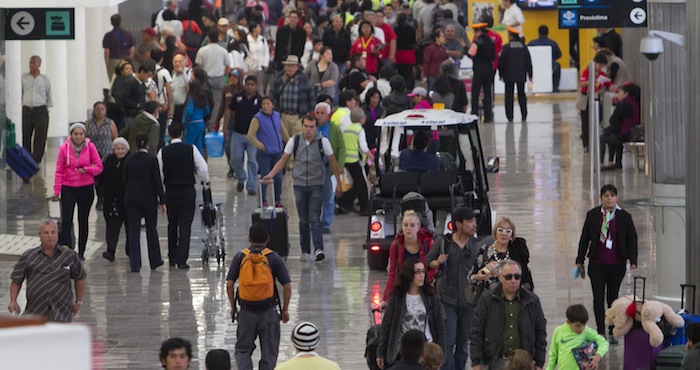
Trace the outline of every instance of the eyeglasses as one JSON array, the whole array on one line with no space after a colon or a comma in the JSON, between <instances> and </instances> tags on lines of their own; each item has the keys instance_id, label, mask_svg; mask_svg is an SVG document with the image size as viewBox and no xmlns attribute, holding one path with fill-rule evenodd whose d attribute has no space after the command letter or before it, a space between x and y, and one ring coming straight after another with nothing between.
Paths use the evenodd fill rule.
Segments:
<instances>
[{"instance_id":1,"label":"eyeglasses","mask_svg":"<svg viewBox=\"0 0 700 370\"><path fill-rule=\"evenodd\" d=\"M521 274L504 274L506 275L501 275L505 280L509 281L513 279L513 278L516 280L520 280L522 276Z\"/></svg>"},{"instance_id":2,"label":"eyeglasses","mask_svg":"<svg viewBox=\"0 0 700 370\"><path fill-rule=\"evenodd\" d=\"M426 273L426 269L417 269L419 270L414 270L414 274L424 274Z\"/></svg>"},{"instance_id":3,"label":"eyeglasses","mask_svg":"<svg viewBox=\"0 0 700 370\"><path fill-rule=\"evenodd\" d=\"M498 233L503 233L509 235L511 235L513 231L512 229L509 229L498 227L497 230Z\"/></svg>"}]
</instances>

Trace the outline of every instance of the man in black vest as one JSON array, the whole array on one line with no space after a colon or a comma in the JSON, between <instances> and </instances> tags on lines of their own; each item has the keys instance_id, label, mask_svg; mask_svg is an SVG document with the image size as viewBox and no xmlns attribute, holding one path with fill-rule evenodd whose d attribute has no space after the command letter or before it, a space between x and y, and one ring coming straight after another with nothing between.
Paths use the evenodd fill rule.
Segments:
<instances>
[{"instance_id":1,"label":"man in black vest","mask_svg":"<svg viewBox=\"0 0 700 370\"><path fill-rule=\"evenodd\" d=\"M209 183L208 167L206 162L195 146L183 143L182 138L184 131L182 124L174 121L168 128L168 133L172 139L171 144L163 148L158 152L157 156L161 171L161 176L164 180L168 222L168 254L170 267L177 266L181 269L189 269L187 262L189 254L191 227L194 217L196 194L194 186L195 182L194 174L197 173L205 183Z\"/></svg>"}]
</instances>

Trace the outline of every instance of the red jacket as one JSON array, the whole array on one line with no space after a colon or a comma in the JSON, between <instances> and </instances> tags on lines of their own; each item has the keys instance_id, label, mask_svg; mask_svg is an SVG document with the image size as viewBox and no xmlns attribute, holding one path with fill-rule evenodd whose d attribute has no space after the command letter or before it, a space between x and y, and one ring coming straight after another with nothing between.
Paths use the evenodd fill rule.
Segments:
<instances>
[{"instance_id":1,"label":"red jacket","mask_svg":"<svg viewBox=\"0 0 700 370\"><path fill-rule=\"evenodd\" d=\"M448 59L448 55L447 55L444 47L435 43L431 43L431 44L424 48L423 76L438 77L440 74L440 64L444 61Z\"/></svg>"},{"instance_id":2,"label":"red jacket","mask_svg":"<svg viewBox=\"0 0 700 370\"><path fill-rule=\"evenodd\" d=\"M379 40L372 35L369 40L364 40L363 36L358 37L353 43L350 52L350 57L356 53L367 52L366 65L366 69L368 73L372 74L376 74L378 71L378 63L379 59L378 52L376 53L374 52L381 43Z\"/></svg>"},{"instance_id":3,"label":"red jacket","mask_svg":"<svg viewBox=\"0 0 700 370\"><path fill-rule=\"evenodd\" d=\"M403 234L398 234L390 246L389 265L389 275L385 289L383 300L388 301L389 295L394 286L397 273L403 262L404 258L404 239ZM434 242L432 233L426 229L421 228L418 233L418 238L421 246L419 251L420 255L420 261L425 264L426 270L428 270L425 258L428 252L432 247ZM437 270L433 269L427 272L425 284L429 284L432 280Z\"/></svg>"}]
</instances>

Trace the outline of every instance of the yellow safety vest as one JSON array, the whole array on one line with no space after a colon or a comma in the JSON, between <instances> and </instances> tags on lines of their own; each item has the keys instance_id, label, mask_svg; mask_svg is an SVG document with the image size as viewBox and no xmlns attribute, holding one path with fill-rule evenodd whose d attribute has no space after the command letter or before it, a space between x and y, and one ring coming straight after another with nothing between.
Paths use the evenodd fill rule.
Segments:
<instances>
[{"instance_id":1,"label":"yellow safety vest","mask_svg":"<svg viewBox=\"0 0 700 370\"><path fill-rule=\"evenodd\" d=\"M341 118L350 113L348 108L342 107L336 110L332 115L330 119L330 122L337 125L340 125L340 122Z\"/></svg>"},{"instance_id":2,"label":"yellow safety vest","mask_svg":"<svg viewBox=\"0 0 700 370\"><path fill-rule=\"evenodd\" d=\"M359 123L353 123L347 127L343 133L346 151L346 159L345 163L354 163L359 162L360 158L359 135L363 128Z\"/></svg>"}]
</instances>

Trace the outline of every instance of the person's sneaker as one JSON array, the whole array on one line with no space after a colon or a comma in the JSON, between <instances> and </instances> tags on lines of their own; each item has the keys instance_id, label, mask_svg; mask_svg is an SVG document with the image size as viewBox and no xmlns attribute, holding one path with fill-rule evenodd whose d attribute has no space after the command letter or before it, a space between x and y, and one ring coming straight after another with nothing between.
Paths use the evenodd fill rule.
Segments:
<instances>
[{"instance_id":1,"label":"person's sneaker","mask_svg":"<svg viewBox=\"0 0 700 370\"><path fill-rule=\"evenodd\" d=\"M164 264L164 262L162 259L159 263L155 263L157 264L151 266L151 270L155 270Z\"/></svg>"},{"instance_id":2,"label":"person's sneaker","mask_svg":"<svg viewBox=\"0 0 700 370\"><path fill-rule=\"evenodd\" d=\"M248 189L250 190L247 190L247 194L253 196L257 194L256 190L252 189Z\"/></svg>"},{"instance_id":3,"label":"person's sneaker","mask_svg":"<svg viewBox=\"0 0 700 370\"><path fill-rule=\"evenodd\" d=\"M232 179L234 177L234 173L233 169L230 169L227 174L227 178L230 179Z\"/></svg>"},{"instance_id":4,"label":"person's sneaker","mask_svg":"<svg viewBox=\"0 0 700 370\"><path fill-rule=\"evenodd\" d=\"M85 261L84 253L79 253L79 257L80 261Z\"/></svg>"},{"instance_id":5,"label":"person's sneaker","mask_svg":"<svg viewBox=\"0 0 700 370\"><path fill-rule=\"evenodd\" d=\"M277 203L276 201L275 207L278 208L284 208L283 204L282 203L278 201Z\"/></svg>"},{"instance_id":6,"label":"person's sneaker","mask_svg":"<svg viewBox=\"0 0 700 370\"><path fill-rule=\"evenodd\" d=\"M619 344L619 340L614 336L610 335L609 338L609 343L613 345L615 345Z\"/></svg>"},{"instance_id":7,"label":"person's sneaker","mask_svg":"<svg viewBox=\"0 0 700 370\"><path fill-rule=\"evenodd\" d=\"M300 256L300 260L303 262L311 260L310 259L310 254L308 253L302 253L301 258Z\"/></svg>"},{"instance_id":8,"label":"person's sneaker","mask_svg":"<svg viewBox=\"0 0 700 370\"><path fill-rule=\"evenodd\" d=\"M331 234L331 229L329 228L324 228L323 230L323 234Z\"/></svg>"},{"instance_id":9,"label":"person's sneaker","mask_svg":"<svg viewBox=\"0 0 700 370\"><path fill-rule=\"evenodd\" d=\"M325 254L324 254L323 250L319 249L316 249L314 253L315 257L315 261L319 262L323 260L325 258Z\"/></svg>"},{"instance_id":10,"label":"person's sneaker","mask_svg":"<svg viewBox=\"0 0 700 370\"><path fill-rule=\"evenodd\" d=\"M178 264L178 269L179 269L183 270L190 269L190 266L186 263L182 263Z\"/></svg>"},{"instance_id":11,"label":"person's sneaker","mask_svg":"<svg viewBox=\"0 0 700 370\"><path fill-rule=\"evenodd\" d=\"M263 208L267 208L268 206L267 202L262 202L262 206Z\"/></svg>"},{"instance_id":12,"label":"person's sneaker","mask_svg":"<svg viewBox=\"0 0 700 370\"><path fill-rule=\"evenodd\" d=\"M112 262L116 259L115 258L114 254L110 253L106 251L102 253L103 258L104 258L111 262Z\"/></svg>"},{"instance_id":13,"label":"person's sneaker","mask_svg":"<svg viewBox=\"0 0 700 370\"><path fill-rule=\"evenodd\" d=\"M240 181L239 181L237 185L237 190L238 192L242 192L243 191L245 186L244 182Z\"/></svg>"}]
</instances>

